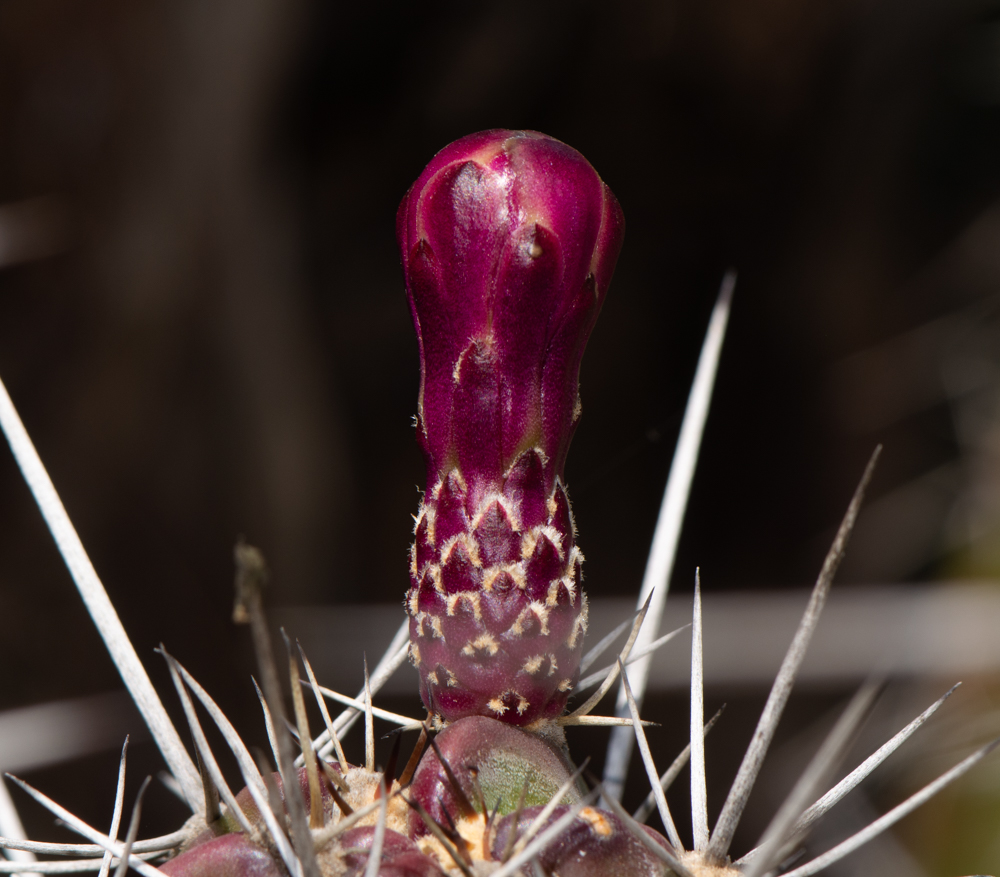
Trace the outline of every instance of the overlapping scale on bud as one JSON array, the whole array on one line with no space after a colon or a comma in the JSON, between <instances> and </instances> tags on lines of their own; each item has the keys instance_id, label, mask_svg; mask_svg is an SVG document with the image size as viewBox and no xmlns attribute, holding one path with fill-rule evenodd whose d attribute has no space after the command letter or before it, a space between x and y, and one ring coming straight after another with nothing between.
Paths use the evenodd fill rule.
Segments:
<instances>
[{"instance_id":1,"label":"overlapping scale on bud","mask_svg":"<svg viewBox=\"0 0 1000 877\"><path fill-rule=\"evenodd\" d=\"M580 414L578 376L583 351L608 288L625 226L615 198L583 156L565 144L536 132L495 130L472 135L449 145L434 158L404 198L397 215L397 233L420 350L421 381L416 429L428 467L427 490L416 520L408 601L413 661L420 672L422 698L433 715L446 722L481 714L524 726L560 715L576 679L586 622L586 602L581 586L581 565L563 473L567 450Z\"/></svg>"}]
</instances>

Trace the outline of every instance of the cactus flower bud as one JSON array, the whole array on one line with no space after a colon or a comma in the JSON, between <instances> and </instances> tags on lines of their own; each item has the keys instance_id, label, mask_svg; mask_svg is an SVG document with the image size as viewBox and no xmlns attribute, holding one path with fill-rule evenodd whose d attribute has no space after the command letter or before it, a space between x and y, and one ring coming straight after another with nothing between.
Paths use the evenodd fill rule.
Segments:
<instances>
[{"instance_id":1,"label":"cactus flower bud","mask_svg":"<svg viewBox=\"0 0 1000 877\"><path fill-rule=\"evenodd\" d=\"M537 132L495 130L467 136L439 152L404 197L397 216L397 233L422 364L416 432L427 462L427 489L416 523L408 604L413 660L420 672L422 697L431 714L446 722L476 714L523 726L559 716L576 681L586 619L586 603L581 587L581 563L562 471L580 411L578 377L583 351L607 290L623 237L624 219L614 196L578 151Z\"/></svg>"}]
</instances>

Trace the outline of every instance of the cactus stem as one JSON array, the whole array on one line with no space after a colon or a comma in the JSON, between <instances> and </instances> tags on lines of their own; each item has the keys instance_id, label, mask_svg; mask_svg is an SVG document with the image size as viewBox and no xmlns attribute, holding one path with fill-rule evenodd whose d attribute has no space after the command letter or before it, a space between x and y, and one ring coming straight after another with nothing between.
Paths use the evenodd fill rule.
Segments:
<instances>
[{"instance_id":1,"label":"cactus stem","mask_svg":"<svg viewBox=\"0 0 1000 877\"><path fill-rule=\"evenodd\" d=\"M870 458L823 564L809 602L777 675L753 736L717 821L707 853L711 861L722 862L727 854L738 823L751 792L790 693L796 676L826 600L834 576L842 559L866 490L883 447L878 445Z\"/></svg>"},{"instance_id":2,"label":"cactus stem","mask_svg":"<svg viewBox=\"0 0 1000 877\"><path fill-rule=\"evenodd\" d=\"M129 739L127 735L123 745L120 761L114 808L109 836L113 841L117 840L117 835L123 810L125 773L126 769L126 759ZM98 877L108 877L112 860L111 854L106 851L102 858L101 868Z\"/></svg>"},{"instance_id":3,"label":"cactus stem","mask_svg":"<svg viewBox=\"0 0 1000 877\"><path fill-rule=\"evenodd\" d=\"M308 676L309 682L322 717L328 734L334 745L339 764L344 775L349 768L345 754L339 739L333 729L332 721L322 693L318 685L314 671L300 643L297 643L299 653Z\"/></svg>"}]
</instances>

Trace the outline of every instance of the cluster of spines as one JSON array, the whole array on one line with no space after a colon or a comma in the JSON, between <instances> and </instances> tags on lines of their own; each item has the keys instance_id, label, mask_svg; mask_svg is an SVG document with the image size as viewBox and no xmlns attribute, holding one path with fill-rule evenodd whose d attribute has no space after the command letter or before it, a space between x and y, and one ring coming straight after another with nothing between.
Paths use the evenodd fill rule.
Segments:
<instances>
[{"instance_id":1,"label":"cluster of spines","mask_svg":"<svg viewBox=\"0 0 1000 877\"><path fill-rule=\"evenodd\" d=\"M614 813L590 806L597 791L585 795L577 785L580 776L561 749L529 732L481 715L455 721L439 734L426 725L402 774L395 780L401 739L398 735L384 772L376 771L370 757L366 768L326 762L314 753L292 784L309 815L317 877L439 877L461 873L469 877L477 863L488 862L501 874L523 873L521 860L536 860L546 873L558 873L568 877L597 877L612 867L628 877L657 877L671 848L662 836ZM159 868L168 877L280 877L282 828L294 839L292 804L281 772L263 778L270 791L269 805L247 787L234 797L226 789L223 796L236 811L215 807L216 817L192 820L182 853ZM310 734L302 700L294 697L303 757L315 751L303 742ZM206 705L213 704L174 659L164 652L179 684L182 676ZM373 749L370 697L366 703L366 750ZM206 801L219 796L205 774ZM207 746L195 720L189 715L196 740ZM290 678L298 689L299 672L293 663ZM206 763L215 759L208 750L199 749ZM308 661L302 656L309 678L314 679Z\"/></svg>"},{"instance_id":2,"label":"cluster of spines","mask_svg":"<svg viewBox=\"0 0 1000 877\"><path fill-rule=\"evenodd\" d=\"M635 701L627 684L633 726L670 840L640 824L609 797L607 810L591 806L599 789L587 792L576 784L585 764L574 771L561 750L533 733L479 715L458 720L436 735L427 725L399 781L393 781L400 737L384 772L374 771L371 689L366 680L366 767L327 764L314 755L294 780L310 817L306 848L295 839L295 817L280 774L257 776L256 787L268 786L269 795L254 794L254 782L234 797L220 774L203 773L205 808L178 834L142 844L141 849L161 853L182 846L185 851L157 869L131 855L128 848L88 826L22 782L21 786L74 828L131 864L143 877L281 877L287 873L309 877L473 877L486 862L496 877L533 874L590 877L612 873L627 877L661 877L665 871L684 877L707 873L728 877L761 877L800 842L806 831L909 737L943 704L948 692L807 809L815 780L813 766L806 773L809 783L791 794L801 799L779 833L769 831L755 849L734 863L727 856L731 830L722 835L721 852L715 853L706 834L686 853L676 832L661 790L678 773L694 747L686 749L662 779L651 758ZM980 749L858 834L789 873L799 877L811 877L916 808L939 788L969 770L1000 743L996 741ZM213 701L176 661L164 652L180 693L189 690L199 698L240 761L246 778L247 749ZM832 759L862 721L876 689L866 685L820 750ZM799 632L813 628L836 564L828 561L813 592L818 609L807 608ZM216 766L186 693L182 697L203 766ZM858 491L828 559L838 560L861 496ZM311 735L301 697L294 699L303 756L316 751L304 743ZM519 798L511 780L512 766L525 778ZM747 757L759 763L767 746L752 745ZM37 862L32 870L56 873L59 863ZM701 628L699 591L696 586L694 627ZM136 837L139 807L137 802L127 837ZM698 636L691 660L702 666ZM618 660L619 672L628 658L628 642ZM797 634L789 653L804 649ZM302 657L318 698L311 667ZM270 732L288 733L280 721ZM297 690L299 677L297 668L290 675ZM124 751L118 789L124 782ZM317 767L325 779L314 784ZM323 709L328 732L334 727ZM784 669L775 684L783 688Z\"/></svg>"}]
</instances>

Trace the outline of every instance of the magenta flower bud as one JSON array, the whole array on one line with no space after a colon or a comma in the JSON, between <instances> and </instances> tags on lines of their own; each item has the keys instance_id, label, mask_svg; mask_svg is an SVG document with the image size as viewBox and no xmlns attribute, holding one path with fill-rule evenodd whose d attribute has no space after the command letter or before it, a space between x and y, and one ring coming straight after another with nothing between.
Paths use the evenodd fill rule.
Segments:
<instances>
[{"instance_id":1,"label":"magenta flower bud","mask_svg":"<svg viewBox=\"0 0 1000 877\"><path fill-rule=\"evenodd\" d=\"M401 202L397 218L397 232L420 349L422 373L417 432L427 457L429 485L458 467L474 494L499 489L509 469L523 451L536 447L543 453L547 489L561 473L579 410L577 379L585 345L598 315L621 245L625 222L615 198L583 156L563 143L536 132L495 130L468 136L439 151Z\"/></svg>"},{"instance_id":2,"label":"magenta flower bud","mask_svg":"<svg viewBox=\"0 0 1000 877\"><path fill-rule=\"evenodd\" d=\"M404 198L397 215L397 232L422 363L417 429L428 467L428 488L417 519L408 606L411 619L412 658L421 673L421 695L430 712L445 722L478 713L523 726L561 715L576 679L586 620L581 567L562 469L580 411L578 376L584 348L606 294L625 228L618 202L587 161L575 149L539 133L496 130L472 135L448 146L433 159Z\"/></svg>"}]
</instances>

